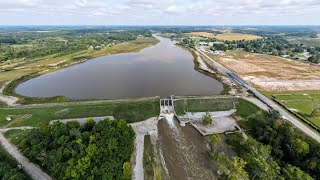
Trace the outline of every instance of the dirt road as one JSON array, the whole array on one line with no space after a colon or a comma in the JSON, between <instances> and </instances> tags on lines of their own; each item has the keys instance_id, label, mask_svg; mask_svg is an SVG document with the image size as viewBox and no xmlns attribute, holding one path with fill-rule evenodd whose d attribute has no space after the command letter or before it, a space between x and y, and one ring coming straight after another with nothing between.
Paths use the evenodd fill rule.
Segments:
<instances>
[{"instance_id":1,"label":"dirt road","mask_svg":"<svg viewBox=\"0 0 320 180\"><path fill-rule=\"evenodd\" d=\"M135 145L135 163L133 169L133 180L143 180L144 178L143 158L144 148L144 136L148 134L151 136L151 140L154 145L158 136L158 132L157 127L158 123L158 119L156 116L145 121L130 124L130 125L134 130L136 134Z\"/></svg>"},{"instance_id":2,"label":"dirt road","mask_svg":"<svg viewBox=\"0 0 320 180\"><path fill-rule=\"evenodd\" d=\"M4 95L3 93L2 93L5 86L11 82L12 81L10 81L5 83L1 86L0 91L0 101L1 101L8 105L9 106L15 106L19 104L16 104L18 100L18 98L11 96Z\"/></svg>"},{"instance_id":3,"label":"dirt road","mask_svg":"<svg viewBox=\"0 0 320 180\"><path fill-rule=\"evenodd\" d=\"M9 142L3 135L4 134L0 133L0 140L3 147L14 159L16 159L19 164L20 164L27 174L29 174L32 179L39 180L51 180L52 178L47 174L43 171L36 165L31 162L18 151L16 147Z\"/></svg>"}]
</instances>

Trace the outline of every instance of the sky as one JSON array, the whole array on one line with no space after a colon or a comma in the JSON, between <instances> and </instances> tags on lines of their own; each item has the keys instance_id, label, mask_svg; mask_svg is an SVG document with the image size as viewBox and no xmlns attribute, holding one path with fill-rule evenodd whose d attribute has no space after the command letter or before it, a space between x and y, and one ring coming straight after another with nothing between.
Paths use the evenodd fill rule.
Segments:
<instances>
[{"instance_id":1,"label":"sky","mask_svg":"<svg viewBox=\"0 0 320 180\"><path fill-rule=\"evenodd\" d=\"M0 25L320 25L320 0L0 0Z\"/></svg>"}]
</instances>

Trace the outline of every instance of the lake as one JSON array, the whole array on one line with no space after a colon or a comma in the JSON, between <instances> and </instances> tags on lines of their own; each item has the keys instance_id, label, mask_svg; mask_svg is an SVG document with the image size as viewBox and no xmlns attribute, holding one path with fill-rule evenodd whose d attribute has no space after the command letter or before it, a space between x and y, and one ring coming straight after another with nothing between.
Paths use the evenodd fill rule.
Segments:
<instances>
[{"instance_id":1,"label":"lake","mask_svg":"<svg viewBox=\"0 0 320 180\"><path fill-rule=\"evenodd\" d=\"M220 82L211 77L201 74L194 69L193 55L190 52L180 47L175 45L175 42L165 38L159 37L155 37L161 41L157 45L143 49L140 52L112 55L94 58L83 63L72 66L52 73L46 74L40 76L22 83L16 89L16 93L24 96L35 97L43 97L64 96L71 99L103 99L134 98L160 96L165 97L172 95L215 95L221 93L223 86Z\"/></svg>"}]
</instances>

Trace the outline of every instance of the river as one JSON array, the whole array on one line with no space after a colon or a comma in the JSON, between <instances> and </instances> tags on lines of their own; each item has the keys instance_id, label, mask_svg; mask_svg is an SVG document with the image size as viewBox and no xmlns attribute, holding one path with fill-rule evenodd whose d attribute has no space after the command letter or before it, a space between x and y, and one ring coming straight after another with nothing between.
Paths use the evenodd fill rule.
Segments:
<instances>
[{"instance_id":1,"label":"river","mask_svg":"<svg viewBox=\"0 0 320 180\"><path fill-rule=\"evenodd\" d=\"M168 39L156 36L160 41L158 44L144 49L138 52L113 55L98 57L76 65L31 79L19 85L16 89L16 93L24 96L33 97L43 97L64 96L71 99L116 99L161 96L178 95L182 96L189 95L212 95L219 94L223 89L223 85L218 81L212 78L197 72L194 68L193 56L190 52L180 47L175 45L175 42Z\"/></svg>"}]
</instances>

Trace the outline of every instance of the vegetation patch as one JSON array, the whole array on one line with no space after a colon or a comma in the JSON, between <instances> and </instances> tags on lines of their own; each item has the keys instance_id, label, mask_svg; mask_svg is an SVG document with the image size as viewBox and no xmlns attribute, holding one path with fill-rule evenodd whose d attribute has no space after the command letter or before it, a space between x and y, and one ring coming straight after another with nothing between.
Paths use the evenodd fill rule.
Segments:
<instances>
[{"instance_id":1,"label":"vegetation patch","mask_svg":"<svg viewBox=\"0 0 320 180\"><path fill-rule=\"evenodd\" d=\"M96 124L94 121L89 121L82 126L77 122L73 121L66 124L56 123L53 125L44 125L32 130L22 139L18 145L21 151L26 156L32 161L38 164L44 169L53 177L57 179L120 179L127 180L131 179L131 165L129 161L133 151L134 131L124 120L117 120L111 121L107 119Z\"/></svg>"},{"instance_id":2,"label":"vegetation patch","mask_svg":"<svg viewBox=\"0 0 320 180\"><path fill-rule=\"evenodd\" d=\"M155 175L155 159L154 155L155 155L154 149L152 144L151 141L150 135L145 135L144 138L144 152L143 159L144 175L146 180L150 180L154 179Z\"/></svg>"},{"instance_id":3,"label":"vegetation patch","mask_svg":"<svg viewBox=\"0 0 320 180\"><path fill-rule=\"evenodd\" d=\"M8 140L9 138L10 142L17 146L20 142L23 138L24 139L31 130L27 129L29 130L11 129L13 130L9 130L4 133L4 135Z\"/></svg>"},{"instance_id":4,"label":"vegetation patch","mask_svg":"<svg viewBox=\"0 0 320 180\"><path fill-rule=\"evenodd\" d=\"M197 112L224 111L229 110L235 108L235 103L239 100L235 98L222 98L202 99L193 99L189 98L191 99L178 99L174 101L175 112L179 115L184 115L186 111L187 112Z\"/></svg>"},{"instance_id":5,"label":"vegetation patch","mask_svg":"<svg viewBox=\"0 0 320 180\"><path fill-rule=\"evenodd\" d=\"M5 151L1 145L0 146L0 179L17 180L25 179L27 180L32 179L22 170L24 169L19 168L17 162Z\"/></svg>"},{"instance_id":6,"label":"vegetation patch","mask_svg":"<svg viewBox=\"0 0 320 180\"><path fill-rule=\"evenodd\" d=\"M320 115L319 111L320 105L320 92L318 91L304 91L300 92L290 92L272 93L272 96L274 99L276 101L293 113L294 113L309 121L319 128L320 128Z\"/></svg>"},{"instance_id":7,"label":"vegetation patch","mask_svg":"<svg viewBox=\"0 0 320 180\"><path fill-rule=\"evenodd\" d=\"M204 126L208 126L212 124L213 121L211 116L209 112L207 112L204 116L202 120L202 122Z\"/></svg>"},{"instance_id":8,"label":"vegetation patch","mask_svg":"<svg viewBox=\"0 0 320 180\"><path fill-rule=\"evenodd\" d=\"M236 105L237 113L236 111L237 115L238 115L245 119L247 119L247 118L260 112L262 110L254 104L250 102L243 99L238 99L238 101Z\"/></svg>"},{"instance_id":9,"label":"vegetation patch","mask_svg":"<svg viewBox=\"0 0 320 180\"><path fill-rule=\"evenodd\" d=\"M43 123L46 124L53 120L61 119L80 118L103 116L113 116L117 119L125 119L129 123L141 121L145 120L152 117L158 116L160 111L159 106L159 99L153 99L151 100L144 100L122 101L99 102L95 103L76 103L56 105L51 105L39 107L39 106L30 107L0 108L0 127L4 126L10 123L9 127L28 126L37 126ZM5 117L12 116L16 116L19 115L29 115L30 118L24 119L17 121L16 122L14 118L12 121L7 121ZM56 113L65 110L65 109L69 109L63 113Z\"/></svg>"},{"instance_id":10,"label":"vegetation patch","mask_svg":"<svg viewBox=\"0 0 320 180\"><path fill-rule=\"evenodd\" d=\"M264 176L264 174L269 174L269 176L282 177L286 179L293 179L300 177L299 179L318 179L320 175L319 157L318 150L320 148L320 144L310 137L301 132L288 122L280 118L280 116L277 112L271 111L269 113L265 113L264 116L250 118L251 124L252 124L250 134L253 138L245 141L240 138L231 137L228 141L234 148L238 156L242 158L247 162L246 169L249 173L251 177L256 176ZM261 166L257 164L249 165L260 158L261 156L260 163L264 158L268 159L267 164ZM257 154L246 154L251 151L253 153L257 151L260 152ZM264 172L263 170L268 168L270 166L269 172Z\"/></svg>"}]
</instances>

